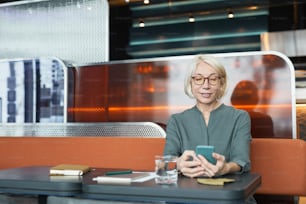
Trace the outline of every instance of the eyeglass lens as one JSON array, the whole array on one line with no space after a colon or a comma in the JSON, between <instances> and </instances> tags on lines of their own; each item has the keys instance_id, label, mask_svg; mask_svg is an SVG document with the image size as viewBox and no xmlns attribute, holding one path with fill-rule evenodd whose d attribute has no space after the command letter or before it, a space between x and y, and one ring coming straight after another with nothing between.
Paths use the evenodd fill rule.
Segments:
<instances>
[{"instance_id":1,"label":"eyeglass lens","mask_svg":"<svg viewBox=\"0 0 306 204\"><path fill-rule=\"evenodd\" d=\"M212 75L208 77L200 76L202 75L196 75L198 76L193 76L192 78L194 82L196 85L200 85L204 84L206 79L208 80L208 84L212 85L216 85L218 81L219 77L218 76Z\"/></svg>"}]
</instances>

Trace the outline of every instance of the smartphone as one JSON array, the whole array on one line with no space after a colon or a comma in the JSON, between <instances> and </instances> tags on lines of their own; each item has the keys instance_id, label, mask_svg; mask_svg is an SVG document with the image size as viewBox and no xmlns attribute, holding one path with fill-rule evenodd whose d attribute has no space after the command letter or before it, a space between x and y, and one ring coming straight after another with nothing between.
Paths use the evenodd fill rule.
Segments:
<instances>
[{"instance_id":1,"label":"smartphone","mask_svg":"<svg viewBox=\"0 0 306 204\"><path fill-rule=\"evenodd\" d=\"M197 155L201 155L206 158L209 162L215 165L216 163L215 157L214 159L212 155L212 154L214 151L214 146L202 145L198 145L196 148L196 153Z\"/></svg>"}]
</instances>

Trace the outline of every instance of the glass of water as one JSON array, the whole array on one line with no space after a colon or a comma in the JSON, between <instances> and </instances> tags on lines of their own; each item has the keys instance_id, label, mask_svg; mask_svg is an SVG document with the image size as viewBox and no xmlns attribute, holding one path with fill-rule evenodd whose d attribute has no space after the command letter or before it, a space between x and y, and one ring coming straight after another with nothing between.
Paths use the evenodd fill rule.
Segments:
<instances>
[{"instance_id":1,"label":"glass of water","mask_svg":"<svg viewBox=\"0 0 306 204\"><path fill-rule=\"evenodd\" d=\"M155 182L158 184L175 184L177 183L178 175L176 164L177 160L177 156L167 155L158 155L156 156L155 157L155 175L156 173Z\"/></svg>"}]
</instances>

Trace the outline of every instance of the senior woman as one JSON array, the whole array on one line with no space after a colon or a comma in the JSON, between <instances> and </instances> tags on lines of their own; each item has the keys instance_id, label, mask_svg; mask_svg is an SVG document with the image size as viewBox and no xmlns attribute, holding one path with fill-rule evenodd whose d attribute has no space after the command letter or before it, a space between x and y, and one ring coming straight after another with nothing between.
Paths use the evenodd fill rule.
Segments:
<instances>
[{"instance_id":1,"label":"senior woman","mask_svg":"<svg viewBox=\"0 0 306 204\"><path fill-rule=\"evenodd\" d=\"M193 177L206 176L211 177L223 175L231 173L242 173L250 170L250 145L251 139L250 126L250 118L246 111L235 109L234 107L223 104L220 100L225 93L227 85L227 74L222 64L215 58L209 55L197 55L194 59L186 74L184 91L187 96L195 99L195 105L189 109L171 116L168 122L166 132L166 143L163 154L178 155L177 166L178 170L184 175L188 177ZM211 155L216 159L216 164L209 163L207 159L200 155L196 155L195 150L197 145L211 145L215 147L215 152Z\"/></svg>"}]
</instances>

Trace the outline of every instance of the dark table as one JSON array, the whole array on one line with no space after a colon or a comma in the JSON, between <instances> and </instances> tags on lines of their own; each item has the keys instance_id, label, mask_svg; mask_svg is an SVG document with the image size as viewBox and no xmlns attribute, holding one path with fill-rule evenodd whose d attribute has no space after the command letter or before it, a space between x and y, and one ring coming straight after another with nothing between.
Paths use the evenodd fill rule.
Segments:
<instances>
[{"instance_id":1,"label":"dark table","mask_svg":"<svg viewBox=\"0 0 306 204\"><path fill-rule=\"evenodd\" d=\"M80 177L55 176L49 177L49 167L43 166L34 166L32 167L25 167L2 170L0 170L0 192L11 194L32 195L37 195L39 199L39 203L46 203L46 198L51 195L56 196L73 196L91 199L116 200L127 201L144 201L148 202L163 201L179 203L216 203L220 204L224 203L228 204L233 203L233 204L242 203L249 197L253 195L261 182L261 178L259 174L248 173L240 175L227 175L226 178L235 178L236 182L226 184L223 186L214 186L198 184L196 180L180 176L176 185L163 185L155 184L155 179L141 183L134 183L127 185L99 184L91 179L95 177L103 175L107 171L111 169L96 169Z\"/></svg>"},{"instance_id":2,"label":"dark table","mask_svg":"<svg viewBox=\"0 0 306 204\"><path fill-rule=\"evenodd\" d=\"M40 203L46 203L46 199L48 195L65 196L71 196L80 195L82 188L82 177L78 176L69 177L57 176L49 176L49 171L50 167L43 166L34 166L32 167L25 167L0 170L0 192L12 194L27 195L37 195Z\"/></svg>"},{"instance_id":3,"label":"dark table","mask_svg":"<svg viewBox=\"0 0 306 204\"><path fill-rule=\"evenodd\" d=\"M176 185L163 185L155 184L155 179L141 183L133 183L128 185L108 184L99 184L91 179L95 177L103 175L106 171L102 169L96 169L96 170L85 176L83 180L82 192L82 196L86 198L93 199L135 201L145 201L149 202L162 201L178 203L216 203L220 204L223 203L230 204L244 203L246 199L253 195L261 183L261 178L259 174L247 173L239 175L227 175L226 178L234 178L236 181L232 183L228 183L223 186L215 186L198 184L196 180L182 176L180 176Z\"/></svg>"}]
</instances>

